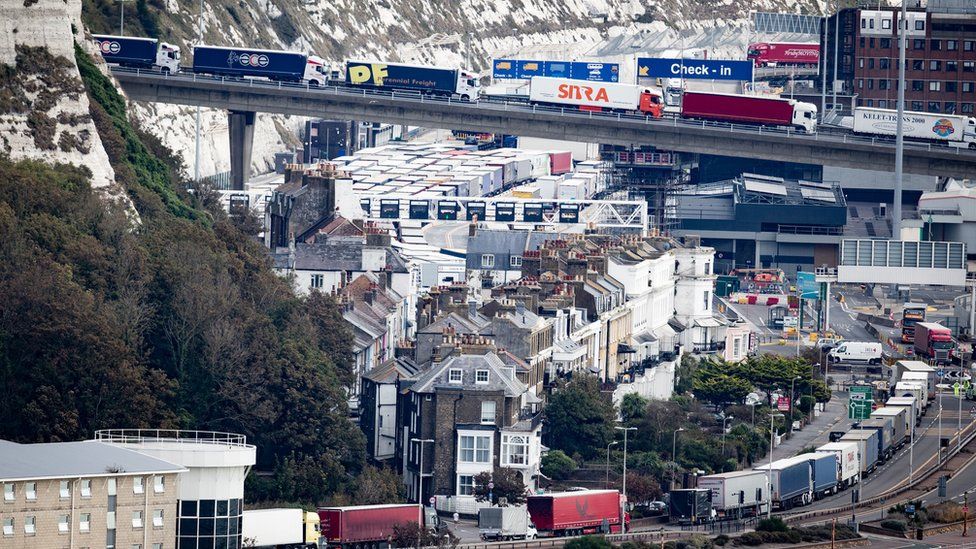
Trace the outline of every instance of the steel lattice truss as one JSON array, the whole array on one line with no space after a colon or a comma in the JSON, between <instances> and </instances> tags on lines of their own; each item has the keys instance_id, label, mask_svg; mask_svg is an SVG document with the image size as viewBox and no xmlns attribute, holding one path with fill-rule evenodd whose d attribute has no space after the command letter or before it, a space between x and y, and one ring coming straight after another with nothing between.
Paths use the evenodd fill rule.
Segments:
<instances>
[{"instance_id":1,"label":"steel lattice truss","mask_svg":"<svg viewBox=\"0 0 976 549\"><path fill-rule=\"evenodd\" d=\"M818 16L796 14L761 12L754 12L753 17L754 32L771 34L778 33L786 33L819 35L823 19Z\"/></svg>"},{"instance_id":2,"label":"steel lattice truss","mask_svg":"<svg viewBox=\"0 0 976 549\"><path fill-rule=\"evenodd\" d=\"M557 226L580 225L596 228L609 228L639 231L643 234L648 229L648 213L646 200L560 200L521 198L508 196L467 198L451 197L431 199L386 199L378 197L360 198L360 204L370 221L387 222L402 220L437 221L469 221L476 217L478 221L490 223L521 223Z\"/></svg>"}]
</instances>

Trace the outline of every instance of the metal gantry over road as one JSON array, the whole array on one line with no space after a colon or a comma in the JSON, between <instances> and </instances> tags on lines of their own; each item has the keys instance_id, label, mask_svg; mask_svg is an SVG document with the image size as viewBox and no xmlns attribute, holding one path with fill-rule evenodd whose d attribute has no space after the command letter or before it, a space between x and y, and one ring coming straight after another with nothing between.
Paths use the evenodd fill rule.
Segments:
<instances>
[{"instance_id":1,"label":"metal gantry over road","mask_svg":"<svg viewBox=\"0 0 976 549\"><path fill-rule=\"evenodd\" d=\"M131 100L207 107L229 110L232 166L246 166L250 153L250 137L253 133L254 113L259 112L401 124L433 128L490 132L571 141L623 145L652 145L665 150L887 171L894 168L895 146L891 139L862 137L847 133L804 134L791 129L701 121L670 117L661 118L533 105L522 102L488 98L475 102L426 96L413 92L376 90L336 86L320 87L252 79L230 79L189 73L169 75L155 71L115 68L111 70ZM904 157L905 173L963 178L976 172L976 152L927 143L906 143Z\"/></svg>"}]
</instances>

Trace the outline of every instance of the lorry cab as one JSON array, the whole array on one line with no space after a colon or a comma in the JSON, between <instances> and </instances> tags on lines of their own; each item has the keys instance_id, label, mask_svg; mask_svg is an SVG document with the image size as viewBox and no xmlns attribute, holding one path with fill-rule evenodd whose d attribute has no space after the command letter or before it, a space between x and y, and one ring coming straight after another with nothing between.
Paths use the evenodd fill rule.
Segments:
<instances>
[{"instance_id":1,"label":"lorry cab","mask_svg":"<svg viewBox=\"0 0 976 549\"><path fill-rule=\"evenodd\" d=\"M639 103L639 111L654 118L659 118L662 116L664 105L663 95L659 89L653 88L642 88Z\"/></svg>"},{"instance_id":2,"label":"lorry cab","mask_svg":"<svg viewBox=\"0 0 976 549\"><path fill-rule=\"evenodd\" d=\"M157 51L156 64L162 72L176 73L180 71L181 52L180 47L169 43L161 42Z\"/></svg>"},{"instance_id":3,"label":"lorry cab","mask_svg":"<svg viewBox=\"0 0 976 549\"><path fill-rule=\"evenodd\" d=\"M814 104L803 102L797 102L794 104L792 124L810 134L817 132L817 108Z\"/></svg>"},{"instance_id":4,"label":"lorry cab","mask_svg":"<svg viewBox=\"0 0 976 549\"><path fill-rule=\"evenodd\" d=\"M763 58L769 48L768 43L754 43L748 45L747 52L747 59L753 61L755 67L764 67L768 65L767 61Z\"/></svg>"},{"instance_id":5,"label":"lorry cab","mask_svg":"<svg viewBox=\"0 0 976 549\"><path fill-rule=\"evenodd\" d=\"M323 58L310 54L307 58L303 79L313 86L325 86L329 77L330 69Z\"/></svg>"},{"instance_id":6,"label":"lorry cab","mask_svg":"<svg viewBox=\"0 0 976 549\"><path fill-rule=\"evenodd\" d=\"M458 72L458 79L456 89L456 93L461 96L461 99L467 101L476 101L480 96L480 78L478 74L460 69Z\"/></svg>"}]
</instances>

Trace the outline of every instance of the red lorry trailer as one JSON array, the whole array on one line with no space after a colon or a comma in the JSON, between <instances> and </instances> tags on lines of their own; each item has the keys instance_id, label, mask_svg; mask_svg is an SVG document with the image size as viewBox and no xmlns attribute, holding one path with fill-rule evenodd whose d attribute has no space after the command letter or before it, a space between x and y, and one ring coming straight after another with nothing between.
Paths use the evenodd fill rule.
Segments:
<instances>
[{"instance_id":1,"label":"red lorry trailer","mask_svg":"<svg viewBox=\"0 0 976 549\"><path fill-rule=\"evenodd\" d=\"M754 61L756 67L777 66L815 66L819 63L820 53L820 46L816 43L802 43L763 42L750 44L747 51L747 58Z\"/></svg>"},{"instance_id":2,"label":"red lorry trailer","mask_svg":"<svg viewBox=\"0 0 976 549\"><path fill-rule=\"evenodd\" d=\"M527 498L527 509L541 537L566 536L596 533L609 529L611 533L620 533L621 496L617 490L583 490L579 491L553 493L541 495L532 495Z\"/></svg>"},{"instance_id":3,"label":"red lorry trailer","mask_svg":"<svg viewBox=\"0 0 976 549\"><path fill-rule=\"evenodd\" d=\"M321 534L328 547L354 548L386 543L394 533L394 526L400 524L417 523L420 519L420 506L416 504L387 504L376 505L318 508Z\"/></svg>"},{"instance_id":4,"label":"red lorry trailer","mask_svg":"<svg viewBox=\"0 0 976 549\"><path fill-rule=\"evenodd\" d=\"M914 347L917 354L933 359L938 363L948 364L952 358L953 350L955 346L950 329L934 322L920 322L914 325Z\"/></svg>"},{"instance_id":5,"label":"red lorry trailer","mask_svg":"<svg viewBox=\"0 0 976 549\"><path fill-rule=\"evenodd\" d=\"M776 97L743 95L711 92L687 91L682 96L681 117L686 118L761 125L784 126L792 126L810 133L816 133L817 117L817 109L815 105L790 99Z\"/></svg>"}]
</instances>

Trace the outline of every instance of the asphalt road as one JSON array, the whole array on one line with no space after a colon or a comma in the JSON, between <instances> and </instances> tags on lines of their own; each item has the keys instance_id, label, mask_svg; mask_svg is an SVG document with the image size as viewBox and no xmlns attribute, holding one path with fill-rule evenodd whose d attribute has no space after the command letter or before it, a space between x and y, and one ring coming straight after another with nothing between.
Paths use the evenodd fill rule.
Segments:
<instances>
[{"instance_id":1,"label":"asphalt road","mask_svg":"<svg viewBox=\"0 0 976 549\"><path fill-rule=\"evenodd\" d=\"M921 471L920 466L936 454L939 444L938 418L939 414L938 399L929 408L920 425L916 430L916 441L913 453L907 444L888 462L880 466L862 481L860 489L861 498L873 497L893 487L909 477L912 461L916 473ZM959 400L952 396L943 395L942 437L948 438L954 435L957 424ZM851 490L837 494L823 499L801 509L805 510L816 510L834 507L850 502ZM972 419L968 411L974 404L963 399L961 424L964 428ZM845 419L832 430L849 430L850 420ZM969 484L969 489L976 485L976 469L974 469L974 482Z\"/></svg>"}]
</instances>

